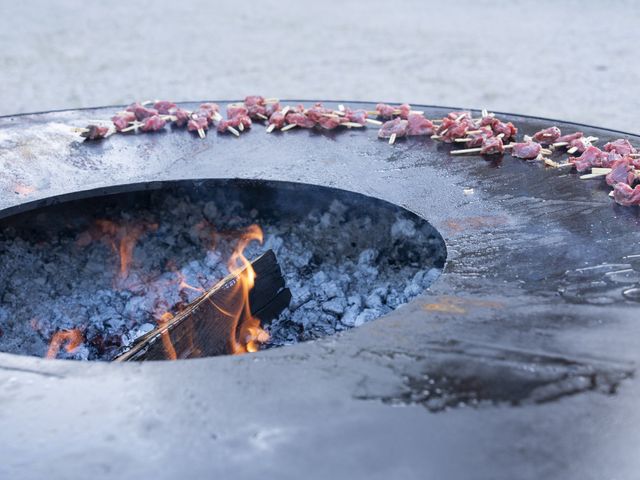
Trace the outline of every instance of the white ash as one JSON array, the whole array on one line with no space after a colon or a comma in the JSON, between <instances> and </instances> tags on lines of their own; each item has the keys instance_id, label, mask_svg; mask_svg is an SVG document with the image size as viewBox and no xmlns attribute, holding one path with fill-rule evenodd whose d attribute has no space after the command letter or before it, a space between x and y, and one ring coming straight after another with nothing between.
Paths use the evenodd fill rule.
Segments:
<instances>
[{"instance_id":1,"label":"white ash","mask_svg":"<svg viewBox=\"0 0 640 480\"><path fill-rule=\"evenodd\" d=\"M40 213L28 221L29 229L5 227L0 235L0 352L45 356L51 336L60 329L80 328L86 341L72 353L61 351L58 357L88 360L110 360L125 346L153 328L160 313L167 311L175 313L199 295L199 291L178 287L181 277L190 285L207 289L227 274L226 261L234 245L237 231L253 223L260 225L264 232L264 244L251 243L244 254L250 259L269 249L274 251L293 296L289 309L267 327L272 338L265 347L278 346L316 338L371 321L407 302L429 286L438 276L444 260L444 252L433 228L427 223L399 211L370 212L338 201L295 215L264 214L237 201L217 200L194 200L185 195L165 194L152 206L106 207L89 215L68 215L63 211ZM119 279L119 260L104 236L82 247L97 219L108 219L119 224L157 224L157 231L149 230L137 240L129 275Z\"/></svg>"}]
</instances>

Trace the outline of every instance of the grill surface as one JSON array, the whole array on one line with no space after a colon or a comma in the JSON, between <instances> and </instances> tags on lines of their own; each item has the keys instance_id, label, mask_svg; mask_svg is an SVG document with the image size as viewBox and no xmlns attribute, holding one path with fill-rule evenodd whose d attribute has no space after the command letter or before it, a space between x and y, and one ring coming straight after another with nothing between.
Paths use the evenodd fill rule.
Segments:
<instances>
[{"instance_id":1,"label":"grill surface","mask_svg":"<svg viewBox=\"0 0 640 480\"><path fill-rule=\"evenodd\" d=\"M230 474L268 478L326 478L337 473L346 478L559 478L568 479L633 478L640 468L639 384L633 373L640 354L639 304L626 299L621 292L632 285L606 272L640 267L627 256L640 254L640 211L614 205L600 181L581 181L569 174L505 156L503 160L448 156L449 147L419 138L398 142L392 147L376 138L376 130L323 133L303 131L266 135L259 126L239 139L211 134L203 141L181 132L112 137L102 143L70 145L66 125L84 126L88 119L109 118L114 108L0 117L0 216L71 198L147 188L161 188L165 181L212 178L235 178L300 182L349 190L398 204L429 220L445 236L449 263L433 287L408 305L366 326L320 341L243 356L142 364L109 364L50 361L0 353L2 478L104 478L123 477L164 478ZM616 132L556 122L565 131L580 129L605 141L622 136ZM508 116L527 134L551 123L545 120ZM427 116L434 119L449 110L425 107Z\"/></svg>"}]
</instances>

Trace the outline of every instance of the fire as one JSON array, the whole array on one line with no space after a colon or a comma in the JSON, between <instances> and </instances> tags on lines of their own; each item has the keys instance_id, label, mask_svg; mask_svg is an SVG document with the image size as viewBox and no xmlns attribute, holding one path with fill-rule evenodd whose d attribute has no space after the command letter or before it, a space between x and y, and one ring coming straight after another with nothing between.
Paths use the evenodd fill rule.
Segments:
<instances>
[{"instance_id":1,"label":"fire","mask_svg":"<svg viewBox=\"0 0 640 480\"><path fill-rule=\"evenodd\" d=\"M232 349L235 354L258 351L260 343L265 343L269 338L268 333L262 329L260 320L252 315L249 298L249 293L255 284L256 274L250 262L244 254L246 247L253 241L263 242L263 233L259 226L254 224L248 227L240 239L227 264L230 274L237 275L236 292L234 296L237 302L233 320L236 327L236 338L231 340Z\"/></svg>"},{"instance_id":2,"label":"fire","mask_svg":"<svg viewBox=\"0 0 640 480\"><path fill-rule=\"evenodd\" d=\"M71 353L83 343L84 339L82 332L78 329L73 329L69 330L62 330L55 333L51 339L47 353L45 358L56 358L62 346L66 343L64 347L67 352Z\"/></svg>"},{"instance_id":3,"label":"fire","mask_svg":"<svg viewBox=\"0 0 640 480\"><path fill-rule=\"evenodd\" d=\"M169 330L162 331L161 337L162 341L168 360L177 360L177 354L171 340ZM174 316L169 312L164 312L157 320L158 326L165 326Z\"/></svg>"},{"instance_id":4,"label":"fire","mask_svg":"<svg viewBox=\"0 0 640 480\"><path fill-rule=\"evenodd\" d=\"M224 322L228 327L228 338L224 339L227 353L238 354L258 351L261 344L269 341L269 334L262 328L260 319L252 315L249 294L255 285L256 273L250 261L245 255L246 248L254 241L263 243L263 233L258 225L252 225L239 233L231 234L238 239L226 265L233 280L226 280L224 294L219 301L210 299L218 311L211 322ZM158 225L154 223L125 223L119 224L109 220L98 220L93 228L78 236L76 243L79 247L87 246L93 241L99 240L107 243L118 256L119 263L118 276L119 280L127 280L132 263L134 250L139 239L146 233L157 230ZM199 285L193 285L179 269L174 260L168 260L165 266L177 276L164 285L165 280L154 283L154 279L146 279L144 274L137 273L133 279L139 282L142 288L138 293L148 295L157 295L154 318L159 328L165 326L186 307L190 297L186 292L193 291L206 294L206 289ZM161 333L161 340L166 359L175 360L179 357L188 357L199 356L202 348L198 346L197 330L188 322L183 328L189 328L186 338L189 344L185 349L184 336L179 337L181 341L180 345L175 344L168 329ZM84 340L80 329L58 331L52 338L47 355L48 358L55 358L61 347L72 353ZM219 234L210 223L196 225L196 230L202 229L202 239L208 237L215 242ZM167 288L177 290L182 301L174 304L169 299ZM119 288L121 282L117 280L115 288ZM215 243L208 248L216 249Z\"/></svg>"},{"instance_id":5,"label":"fire","mask_svg":"<svg viewBox=\"0 0 640 480\"><path fill-rule=\"evenodd\" d=\"M119 275L121 279L127 278L129 273L129 268L131 264L134 250L138 239L144 234L148 232L157 230L158 224L145 224L145 223L130 225L126 224L120 225L108 220L97 220L96 225L113 250L118 254L119 260Z\"/></svg>"}]
</instances>

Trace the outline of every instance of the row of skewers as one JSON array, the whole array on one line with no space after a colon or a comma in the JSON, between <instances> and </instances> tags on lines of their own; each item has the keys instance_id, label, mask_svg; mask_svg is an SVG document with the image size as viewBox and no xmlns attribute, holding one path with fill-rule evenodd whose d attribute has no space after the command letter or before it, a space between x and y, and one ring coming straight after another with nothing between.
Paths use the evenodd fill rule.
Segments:
<instances>
[{"instance_id":1,"label":"row of skewers","mask_svg":"<svg viewBox=\"0 0 640 480\"><path fill-rule=\"evenodd\" d=\"M440 119L427 119L422 111L414 110L408 103L396 106L379 103L373 111L345 108L342 104L336 109L325 108L320 102L312 106L282 106L278 99L259 96L247 96L243 102L226 105L226 118L222 117L220 106L214 103L204 103L191 112L169 101L137 102L116 113L109 122L95 122L80 130L80 135L89 140L98 140L116 133L157 132L169 125L186 129L204 139L208 130L215 128L218 133L239 136L258 122L265 124L267 132L319 128L326 130L362 128L370 124L379 127L378 137L394 144L398 138L414 136L428 136L434 140L465 147L451 150L451 155L500 155L508 152L516 158L542 161L547 166L555 168L574 168L582 174L581 179L603 177L613 189L610 195L618 204L626 206L640 205L640 153L625 139L619 139L606 143L601 150L595 144L598 140L579 131L565 134L556 126L545 128L519 142L515 141L518 131L516 126L484 110L477 119L468 111L453 111ZM559 151L569 154L565 162L557 162L549 157Z\"/></svg>"}]
</instances>

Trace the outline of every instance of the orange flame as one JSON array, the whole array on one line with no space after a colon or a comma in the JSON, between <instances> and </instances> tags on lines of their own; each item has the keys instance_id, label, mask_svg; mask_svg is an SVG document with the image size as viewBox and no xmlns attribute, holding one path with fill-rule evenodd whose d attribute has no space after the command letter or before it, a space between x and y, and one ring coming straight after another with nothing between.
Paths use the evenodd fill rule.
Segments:
<instances>
[{"instance_id":1,"label":"orange flame","mask_svg":"<svg viewBox=\"0 0 640 480\"><path fill-rule=\"evenodd\" d=\"M170 334L168 330L166 330L161 333L161 337L167 358L167 359L172 360L177 360L177 354L175 349L171 341ZM174 316L169 312L164 312L157 320L157 322L161 327L167 324Z\"/></svg>"},{"instance_id":2,"label":"orange flame","mask_svg":"<svg viewBox=\"0 0 640 480\"><path fill-rule=\"evenodd\" d=\"M106 239L114 252L118 253L120 267L119 270L119 275L121 279L127 278L132 260L134 249L139 238L144 234L148 232L157 230L158 224L150 224L120 225L108 220L97 220L96 224L99 229L106 237Z\"/></svg>"},{"instance_id":3,"label":"orange flame","mask_svg":"<svg viewBox=\"0 0 640 480\"><path fill-rule=\"evenodd\" d=\"M66 341L65 350L70 353L80 346L84 340L84 337L79 329L72 329L70 330L62 330L55 333L51 339L47 353L45 358L56 358L63 344Z\"/></svg>"},{"instance_id":4,"label":"orange flame","mask_svg":"<svg viewBox=\"0 0 640 480\"><path fill-rule=\"evenodd\" d=\"M268 333L261 328L260 320L252 315L249 300L249 293L255 284L256 274L251 263L244 255L244 250L253 241L263 242L263 233L259 226L254 224L247 228L238 243L228 262L228 268L230 273L238 276L237 286L235 311L233 315L236 329L236 338L230 340L233 353L237 354L257 351L260 344L266 342L269 338Z\"/></svg>"}]
</instances>

